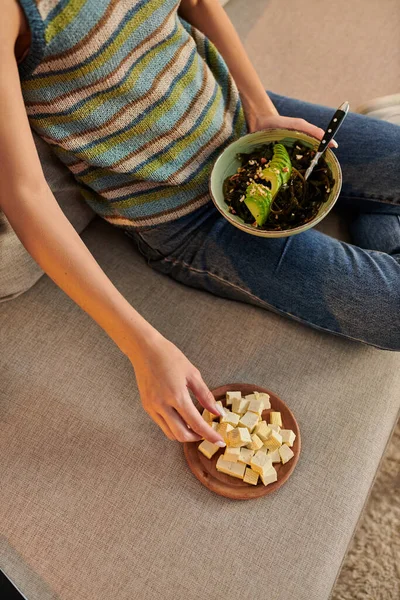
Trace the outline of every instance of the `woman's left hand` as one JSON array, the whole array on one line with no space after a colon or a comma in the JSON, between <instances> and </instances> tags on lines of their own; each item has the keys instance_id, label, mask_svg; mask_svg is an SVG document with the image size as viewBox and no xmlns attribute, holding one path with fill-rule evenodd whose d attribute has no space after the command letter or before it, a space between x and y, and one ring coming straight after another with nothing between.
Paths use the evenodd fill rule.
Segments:
<instances>
[{"instance_id":1,"label":"woman's left hand","mask_svg":"<svg viewBox=\"0 0 400 600\"><path fill-rule=\"evenodd\" d=\"M301 118L295 118L272 114L270 115L247 116L247 121L249 133L269 128L283 128L294 129L311 135L321 140L325 131ZM328 146L337 148L339 146L334 139Z\"/></svg>"}]
</instances>

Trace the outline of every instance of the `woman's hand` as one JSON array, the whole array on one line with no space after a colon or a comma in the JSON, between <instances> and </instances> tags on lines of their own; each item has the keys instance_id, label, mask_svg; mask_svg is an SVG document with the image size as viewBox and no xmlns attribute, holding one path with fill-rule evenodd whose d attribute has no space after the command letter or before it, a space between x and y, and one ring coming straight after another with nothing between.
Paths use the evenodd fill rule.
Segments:
<instances>
[{"instance_id":1,"label":"woman's hand","mask_svg":"<svg viewBox=\"0 0 400 600\"><path fill-rule=\"evenodd\" d=\"M140 350L135 356L129 356L134 368L143 408L158 425L169 439L184 442L198 441L204 438L221 446L226 445L222 438L203 418L190 397L189 390L191 390L202 406L214 414L221 416L221 411L212 394L204 382L199 372L178 348L160 334L155 333L151 339L141 345Z\"/></svg>"},{"instance_id":2,"label":"woman's hand","mask_svg":"<svg viewBox=\"0 0 400 600\"><path fill-rule=\"evenodd\" d=\"M253 132L269 128L284 128L295 129L311 135L321 140L325 131L301 118L296 118L281 116L278 114L270 114L266 115L246 115L249 132ZM332 140L329 146L337 148L338 146L336 141Z\"/></svg>"}]
</instances>

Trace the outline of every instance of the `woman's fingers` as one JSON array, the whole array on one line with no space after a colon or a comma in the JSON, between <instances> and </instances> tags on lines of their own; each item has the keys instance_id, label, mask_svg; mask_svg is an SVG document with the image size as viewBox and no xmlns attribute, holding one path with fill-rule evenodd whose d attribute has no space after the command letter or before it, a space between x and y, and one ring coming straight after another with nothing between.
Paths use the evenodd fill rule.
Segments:
<instances>
[{"instance_id":1,"label":"woman's fingers","mask_svg":"<svg viewBox=\"0 0 400 600\"><path fill-rule=\"evenodd\" d=\"M163 431L169 439L175 439L182 442L195 442L204 438L212 442L225 446L223 439L202 417L194 405L189 393L189 388L193 390L201 403L208 409L216 415L225 414L221 407L217 407L214 398L203 381L198 370L194 367L181 351L165 338L156 336L157 343L143 345L141 353L132 360L142 404L144 409Z\"/></svg>"},{"instance_id":2,"label":"woman's fingers","mask_svg":"<svg viewBox=\"0 0 400 600\"><path fill-rule=\"evenodd\" d=\"M212 427L205 422L191 400L189 394L186 395L191 402L185 402L179 409L183 417L193 430L201 434L204 438L213 443L225 443L221 435L216 433ZM193 393L201 405L209 411L222 417L226 413L222 407L216 404L215 398L203 380L199 371L195 370L187 380L187 386Z\"/></svg>"},{"instance_id":3,"label":"woman's fingers","mask_svg":"<svg viewBox=\"0 0 400 600\"><path fill-rule=\"evenodd\" d=\"M188 428L188 426L177 411L173 406L166 406L164 411L162 415L172 432L176 439L181 442L192 442L199 441L203 438L195 432Z\"/></svg>"},{"instance_id":4,"label":"woman's fingers","mask_svg":"<svg viewBox=\"0 0 400 600\"><path fill-rule=\"evenodd\" d=\"M196 370L187 381L187 387L191 390L198 400L201 405L208 410L214 414L219 416L223 416L224 412L219 405L216 404L216 401L213 395L203 380L200 373Z\"/></svg>"},{"instance_id":5,"label":"woman's fingers","mask_svg":"<svg viewBox=\"0 0 400 600\"><path fill-rule=\"evenodd\" d=\"M156 413L150 416L153 418L153 419L159 426L162 430L166 436L166 437L172 441L176 441L176 437L173 434L170 428L164 418L161 414Z\"/></svg>"},{"instance_id":6,"label":"woman's fingers","mask_svg":"<svg viewBox=\"0 0 400 600\"><path fill-rule=\"evenodd\" d=\"M216 432L202 417L200 413L194 405L189 393L188 389L185 385L181 392L170 393L170 401L162 401L161 397L150 399L147 396L142 403L145 410L163 431L167 438L173 440L177 440L181 442L191 442L198 441L204 438L213 443L221 445L221 447L226 445L221 435ZM208 401L208 405L216 414L220 414L215 408L215 399L203 382L203 395L208 392L212 397L213 405ZM194 387L199 394L200 383Z\"/></svg>"},{"instance_id":7,"label":"woman's fingers","mask_svg":"<svg viewBox=\"0 0 400 600\"><path fill-rule=\"evenodd\" d=\"M190 396L187 392L181 402L177 403L175 407L184 422L190 427L192 431L211 442L220 445L226 445L221 435L216 432L202 417L197 409L194 405Z\"/></svg>"}]
</instances>

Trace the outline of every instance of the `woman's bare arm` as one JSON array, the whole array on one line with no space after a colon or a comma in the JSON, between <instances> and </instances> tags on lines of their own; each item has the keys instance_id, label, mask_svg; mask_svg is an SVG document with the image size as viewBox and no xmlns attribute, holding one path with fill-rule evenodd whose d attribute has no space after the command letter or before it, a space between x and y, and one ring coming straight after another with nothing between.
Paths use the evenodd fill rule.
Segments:
<instances>
[{"instance_id":1,"label":"woman's bare arm","mask_svg":"<svg viewBox=\"0 0 400 600\"><path fill-rule=\"evenodd\" d=\"M98 323L130 359L135 370L143 406L170 439L193 441L203 436L214 442L223 440L200 416L189 396L188 387L192 390L203 405L217 414L214 399L195 368L182 353L142 318L119 292L105 274L62 212L45 180L28 121L22 95L14 49L20 26L21 16L16 4L8 0L0 24L0 206L25 248L55 283Z\"/></svg>"},{"instance_id":2,"label":"woman's bare arm","mask_svg":"<svg viewBox=\"0 0 400 600\"><path fill-rule=\"evenodd\" d=\"M186 21L205 34L216 47L225 61L239 91L243 108L247 123L249 132L267 128L285 128L298 129L322 140L324 133L322 129L302 119L280 116L277 110L266 92L262 83L246 52L237 32L224 9L220 5L218 0L181 0L178 12ZM337 143L333 140L330 144L331 147L337 147Z\"/></svg>"},{"instance_id":3,"label":"woman's bare arm","mask_svg":"<svg viewBox=\"0 0 400 600\"><path fill-rule=\"evenodd\" d=\"M214 44L223 57L232 75L239 90L243 106L248 119L252 114L277 115L277 110L268 96L256 71L248 56L236 30L224 9L217 0L181 0L178 12L185 20L204 33Z\"/></svg>"}]
</instances>

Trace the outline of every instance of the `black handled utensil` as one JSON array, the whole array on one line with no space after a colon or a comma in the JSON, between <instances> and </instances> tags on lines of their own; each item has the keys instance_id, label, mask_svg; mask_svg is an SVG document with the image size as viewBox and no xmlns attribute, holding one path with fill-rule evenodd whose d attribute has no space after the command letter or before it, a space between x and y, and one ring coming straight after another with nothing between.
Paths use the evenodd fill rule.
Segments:
<instances>
[{"instance_id":1,"label":"black handled utensil","mask_svg":"<svg viewBox=\"0 0 400 600\"><path fill-rule=\"evenodd\" d=\"M304 178L306 181L317 163L319 159L324 152L335 135L341 126L349 110L349 104L346 100L337 110L333 116L326 130L318 148L317 152L305 174Z\"/></svg>"}]
</instances>

